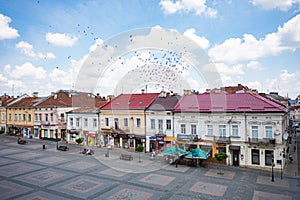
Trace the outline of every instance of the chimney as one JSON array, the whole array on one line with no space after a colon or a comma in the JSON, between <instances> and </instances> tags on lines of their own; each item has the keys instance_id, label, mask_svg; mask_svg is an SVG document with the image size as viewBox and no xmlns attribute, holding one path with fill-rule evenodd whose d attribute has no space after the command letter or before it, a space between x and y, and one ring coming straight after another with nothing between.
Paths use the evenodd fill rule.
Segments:
<instances>
[{"instance_id":1,"label":"chimney","mask_svg":"<svg viewBox=\"0 0 300 200\"><path fill-rule=\"evenodd\" d=\"M141 91L143 95L145 93L145 89L143 89Z\"/></svg>"},{"instance_id":2,"label":"chimney","mask_svg":"<svg viewBox=\"0 0 300 200\"><path fill-rule=\"evenodd\" d=\"M184 95L190 95L191 94L191 90L184 90Z\"/></svg>"},{"instance_id":3,"label":"chimney","mask_svg":"<svg viewBox=\"0 0 300 200\"><path fill-rule=\"evenodd\" d=\"M33 92L33 97L38 97L38 92Z\"/></svg>"}]
</instances>

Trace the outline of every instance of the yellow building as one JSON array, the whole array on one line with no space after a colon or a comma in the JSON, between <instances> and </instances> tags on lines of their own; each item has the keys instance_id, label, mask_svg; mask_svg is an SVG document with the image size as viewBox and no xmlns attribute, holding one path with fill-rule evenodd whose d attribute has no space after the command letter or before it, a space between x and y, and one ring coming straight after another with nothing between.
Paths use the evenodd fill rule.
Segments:
<instances>
[{"instance_id":1,"label":"yellow building","mask_svg":"<svg viewBox=\"0 0 300 200\"><path fill-rule=\"evenodd\" d=\"M35 104L41 99L37 97L30 97L26 95L25 95L12 102L11 104L7 105L6 116L6 120L8 131L9 134L14 135L25 137L32 137L33 132L34 116L34 104Z\"/></svg>"}]
</instances>

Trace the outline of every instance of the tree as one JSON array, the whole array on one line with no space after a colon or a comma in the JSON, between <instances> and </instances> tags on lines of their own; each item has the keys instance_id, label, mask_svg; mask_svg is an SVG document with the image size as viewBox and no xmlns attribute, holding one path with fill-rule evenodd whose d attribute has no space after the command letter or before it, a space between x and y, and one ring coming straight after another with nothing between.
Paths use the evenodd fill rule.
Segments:
<instances>
[{"instance_id":1,"label":"tree","mask_svg":"<svg viewBox=\"0 0 300 200\"><path fill-rule=\"evenodd\" d=\"M221 162L228 157L226 153L222 152L221 153L217 153L216 152L215 157L218 162ZM221 168L220 171L217 173L223 175L222 170L221 172Z\"/></svg>"},{"instance_id":2,"label":"tree","mask_svg":"<svg viewBox=\"0 0 300 200\"><path fill-rule=\"evenodd\" d=\"M74 141L76 141L76 143L81 144L84 140L84 138L78 138Z\"/></svg>"},{"instance_id":3,"label":"tree","mask_svg":"<svg viewBox=\"0 0 300 200\"><path fill-rule=\"evenodd\" d=\"M136 151L139 152L139 162L141 162L140 157L140 152L143 152L144 148L144 146L140 145L139 144L136 148Z\"/></svg>"}]
</instances>

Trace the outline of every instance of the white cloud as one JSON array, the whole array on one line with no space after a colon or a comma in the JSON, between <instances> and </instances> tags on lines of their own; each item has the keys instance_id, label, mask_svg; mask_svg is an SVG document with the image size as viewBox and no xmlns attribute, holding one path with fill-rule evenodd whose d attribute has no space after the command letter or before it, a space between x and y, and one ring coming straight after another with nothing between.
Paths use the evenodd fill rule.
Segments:
<instances>
[{"instance_id":1,"label":"white cloud","mask_svg":"<svg viewBox=\"0 0 300 200\"><path fill-rule=\"evenodd\" d=\"M9 27L9 23L11 22L11 18L7 17L0 13L0 40L7 39L11 39L19 37L18 31L16 29Z\"/></svg>"},{"instance_id":2,"label":"white cloud","mask_svg":"<svg viewBox=\"0 0 300 200\"><path fill-rule=\"evenodd\" d=\"M27 62L20 66L16 65L13 69L8 65L5 66L5 70L7 74L8 73L10 77L12 77L16 79L23 79L30 78L31 80L36 79L42 79L46 78L46 71L41 67L35 67L32 63L28 62Z\"/></svg>"},{"instance_id":3,"label":"white cloud","mask_svg":"<svg viewBox=\"0 0 300 200\"><path fill-rule=\"evenodd\" d=\"M188 37L198 44L198 45L202 47L200 48L206 49L208 48L210 44L208 40L204 37L203 37L196 35L196 30L193 28L189 28L191 29L188 29L182 34Z\"/></svg>"},{"instance_id":4,"label":"white cloud","mask_svg":"<svg viewBox=\"0 0 300 200\"><path fill-rule=\"evenodd\" d=\"M89 49L91 53L93 51L97 48L97 47L103 44L103 40L101 38L97 38L95 42L92 46L91 45Z\"/></svg>"},{"instance_id":5,"label":"white cloud","mask_svg":"<svg viewBox=\"0 0 300 200\"><path fill-rule=\"evenodd\" d=\"M283 24L283 27L278 27L277 32L268 34L263 38L257 40L252 34L244 34L242 39L238 38L230 38L224 41L222 44L216 45L209 50L209 55L214 62L224 62L229 64L236 63L242 61L255 60L262 57L268 56L272 56L276 55L285 50L294 50L300 47L300 14Z\"/></svg>"},{"instance_id":6,"label":"white cloud","mask_svg":"<svg viewBox=\"0 0 300 200\"><path fill-rule=\"evenodd\" d=\"M283 11L287 11L288 10L294 5L300 5L300 0L251 0L251 3L255 6L257 6L262 7L262 8L267 10L272 9L278 9Z\"/></svg>"},{"instance_id":7,"label":"white cloud","mask_svg":"<svg viewBox=\"0 0 300 200\"><path fill-rule=\"evenodd\" d=\"M51 52L49 53L44 54L42 53L35 53L34 50L33 46L30 44L26 42L22 41L17 44L16 43L16 48L20 49L23 54L29 57L35 58L46 59L53 59L57 57L52 53Z\"/></svg>"},{"instance_id":8,"label":"white cloud","mask_svg":"<svg viewBox=\"0 0 300 200\"><path fill-rule=\"evenodd\" d=\"M262 71L263 69L264 68L260 65L262 64L257 61L251 61L245 66L248 68L254 70Z\"/></svg>"},{"instance_id":9,"label":"white cloud","mask_svg":"<svg viewBox=\"0 0 300 200\"><path fill-rule=\"evenodd\" d=\"M74 36L69 35L65 33L61 34L62 33L52 33L48 32L46 35L46 41L56 46L62 46L67 47L72 46L77 42L78 38Z\"/></svg>"},{"instance_id":10,"label":"white cloud","mask_svg":"<svg viewBox=\"0 0 300 200\"><path fill-rule=\"evenodd\" d=\"M217 10L211 8L206 6L206 0L196 0L198 1L192 0L175 0L177 1L169 0L161 0L160 3L159 3L163 10L165 14L173 14L179 12L193 12L197 15L199 15L203 14L209 17L216 17L217 15Z\"/></svg>"}]
</instances>

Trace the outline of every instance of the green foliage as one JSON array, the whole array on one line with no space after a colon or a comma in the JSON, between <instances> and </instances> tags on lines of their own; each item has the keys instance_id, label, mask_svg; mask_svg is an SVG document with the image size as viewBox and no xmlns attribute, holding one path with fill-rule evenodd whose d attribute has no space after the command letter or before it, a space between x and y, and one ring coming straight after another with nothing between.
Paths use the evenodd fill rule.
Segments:
<instances>
[{"instance_id":1,"label":"green foliage","mask_svg":"<svg viewBox=\"0 0 300 200\"><path fill-rule=\"evenodd\" d=\"M136 148L136 151L139 152L143 152L144 148L142 145L138 145Z\"/></svg>"},{"instance_id":2,"label":"green foliage","mask_svg":"<svg viewBox=\"0 0 300 200\"><path fill-rule=\"evenodd\" d=\"M84 140L84 138L79 138L75 140L77 142L75 143L81 144Z\"/></svg>"},{"instance_id":3,"label":"green foliage","mask_svg":"<svg viewBox=\"0 0 300 200\"><path fill-rule=\"evenodd\" d=\"M3 134L5 131L6 130L0 130L0 134Z\"/></svg>"},{"instance_id":4,"label":"green foliage","mask_svg":"<svg viewBox=\"0 0 300 200\"><path fill-rule=\"evenodd\" d=\"M216 153L215 156L216 160L220 162L228 157L226 153L222 152L220 153Z\"/></svg>"}]
</instances>

